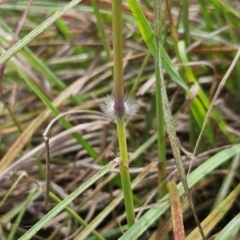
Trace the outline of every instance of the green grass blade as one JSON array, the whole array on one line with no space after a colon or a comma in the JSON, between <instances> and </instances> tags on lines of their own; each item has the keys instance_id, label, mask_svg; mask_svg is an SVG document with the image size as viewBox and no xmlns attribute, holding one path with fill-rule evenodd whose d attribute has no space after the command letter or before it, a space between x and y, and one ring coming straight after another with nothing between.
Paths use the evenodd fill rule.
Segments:
<instances>
[{"instance_id":1,"label":"green grass blade","mask_svg":"<svg viewBox=\"0 0 240 240\"><path fill-rule=\"evenodd\" d=\"M204 231L206 235L210 233L220 220L221 220L231 207L234 202L239 194L240 190L240 184L238 184L234 190L214 209L204 220L202 223L201 223L204 229ZM198 229L194 229L186 238L186 240L190 240L194 239L196 240L200 240L202 239L200 235L199 234Z\"/></svg>"},{"instance_id":2,"label":"green grass blade","mask_svg":"<svg viewBox=\"0 0 240 240\"><path fill-rule=\"evenodd\" d=\"M9 49L3 54L0 57L0 65L7 62L10 58L20 51L20 50L26 46L36 37L46 29L60 17L63 15L70 9L77 5L82 0L72 0L71 2L65 5L62 9L58 11L41 24L38 26L22 39L15 44L14 46Z\"/></svg>"},{"instance_id":3,"label":"green grass blade","mask_svg":"<svg viewBox=\"0 0 240 240\"><path fill-rule=\"evenodd\" d=\"M108 61L111 61L112 59L110 48L107 37L105 33L105 32L101 17L98 7L97 2L96 0L91 0L91 1L95 15L96 15L97 23L98 28L99 32L104 48L105 51L107 56Z\"/></svg>"},{"instance_id":4,"label":"green grass blade","mask_svg":"<svg viewBox=\"0 0 240 240\"><path fill-rule=\"evenodd\" d=\"M197 123L200 129L203 124L204 120L204 119L206 115L206 111L201 102L198 98L195 98L192 102L190 106L190 108L195 120ZM211 126L209 122L207 122L207 123L204 130L204 134L208 139L212 146L215 146L214 135Z\"/></svg>"},{"instance_id":5,"label":"green grass blade","mask_svg":"<svg viewBox=\"0 0 240 240\"><path fill-rule=\"evenodd\" d=\"M197 121L199 126L202 127L203 122L206 115L206 109L208 109L210 105L209 99L208 98L200 86L199 85L198 97L200 101L197 105L196 100L192 102L191 109L192 110L196 120ZM228 133L226 129L227 125L220 114L219 114L217 110L213 108L212 111L212 116L213 118L216 122L221 130L231 143L236 143L238 142L236 138L233 134ZM188 62L185 45L183 41L179 41L179 51L183 62L186 63ZM210 126L207 122L204 132L208 138L210 142L214 145L214 136ZM198 84L197 80L194 75L190 67L186 66L184 67L187 72L188 81L193 83ZM202 106L199 105L201 104Z\"/></svg>"},{"instance_id":6,"label":"green grass blade","mask_svg":"<svg viewBox=\"0 0 240 240\"><path fill-rule=\"evenodd\" d=\"M103 176L113 168L117 165L116 162L112 161L110 163L105 166L99 171L90 178L79 187L62 201L62 202L57 205L43 217L28 231L18 240L26 240L30 239L42 228L52 219L59 213L67 206L78 196L90 186Z\"/></svg>"},{"instance_id":7,"label":"green grass blade","mask_svg":"<svg viewBox=\"0 0 240 240\"><path fill-rule=\"evenodd\" d=\"M67 25L62 18L58 18L55 23L59 30L62 34L66 40L71 41L72 38L72 34ZM74 52L77 54L79 54L83 53L82 49L79 45L74 47Z\"/></svg>"},{"instance_id":8,"label":"green grass blade","mask_svg":"<svg viewBox=\"0 0 240 240\"><path fill-rule=\"evenodd\" d=\"M109 215L120 203L123 199L123 192L117 196L109 203L107 207L106 207L89 223L87 227L80 232L74 239L75 240L82 239L86 239L86 238L92 231L94 229L100 224L103 222L107 215ZM131 188L134 189L149 172L149 171L154 165L154 163L150 164L133 180L131 184Z\"/></svg>"},{"instance_id":9,"label":"green grass blade","mask_svg":"<svg viewBox=\"0 0 240 240\"><path fill-rule=\"evenodd\" d=\"M187 178L188 182L190 188L194 186L194 185L219 166L226 162L228 160L235 155L240 152L240 144L237 144L232 147L225 149L216 154L212 157L207 160L197 168L193 172L189 174ZM152 208L145 213L128 231L124 233L122 237L119 238L119 240L123 240L136 239L140 236L166 211L170 206L169 199L168 195L161 199L161 204L158 206ZM184 192L182 187L182 183L179 183L178 186L179 191L179 195L182 196Z\"/></svg>"},{"instance_id":10,"label":"green grass blade","mask_svg":"<svg viewBox=\"0 0 240 240\"><path fill-rule=\"evenodd\" d=\"M136 21L139 29L145 42L149 49L149 50L154 58L156 58L156 46L154 37L154 33L149 23L143 13L136 0L129 0L127 1L129 5L129 6ZM189 90L188 86L186 84L180 76L168 55L160 44L159 43L159 47L162 58L162 63L163 67L167 73L171 76L172 79L184 89L187 91Z\"/></svg>"},{"instance_id":11,"label":"green grass blade","mask_svg":"<svg viewBox=\"0 0 240 240\"><path fill-rule=\"evenodd\" d=\"M22 172L18 177L14 183L13 183L11 187L8 191L3 198L0 203L0 210L6 200L12 192L16 187L20 181L25 175L25 172Z\"/></svg>"},{"instance_id":12,"label":"green grass blade","mask_svg":"<svg viewBox=\"0 0 240 240\"><path fill-rule=\"evenodd\" d=\"M50 101L48 99L37 87L21 70L22 69L18 68L14 65L19 74L28 85L32 91L36 92L35 93L47 107L48 108L52 111L54 115L59 115L60 113L58 109L54 107ZM87 151L89 155L95 159L99 156L98 155L95 151L89 144L80 134L76 132L77 133L73 133L73 135L81 146ZM61 122L66 129L70 129L72 126L65 118L61 118L59 121Z\"/></svg>"},{"instance_id":13,"label":"green grass blade","mask_svg":"<svg viewBox=\"0 0 240 240\"><path fill-rule=\"evenodd\" d=\"M32 189L24 202L24 204L17 218L16 219L16 220L11 229L11 231L8 237L8 240L10 240L14 239L14 236L23 216L30 202L32 201L36 191L36 189Z\"/></svg>"},{"instance_id":14,"label":"green grass blade","mask_svg":"<svg viewBox=\"0 0 240 240\"><path fill-rule=\"evenodd\" d=\"M240 229L240 213L238 213L223 229L219 232L214 240L222 240L237 239L235 238Z\"/></svg>"},{"instance_id":15,"label":"green grass blade","mask_svg":"<svg viewBox=\"0 0 240 240\"><path fill-rule=\"evenodd\" d=\"M69 214L71 216L75 219L76 219L77 222L83 226L87 226L89 224L81 218L78 214L77 212L70 208L71 207L66 206L65 209ZM50 198L55 202L59 204L60 204L62 200L57 197L54 193L50 192L49 195ZM95 239L97 239L104 240L104 239L97 231L93 230L92 233L94 235Z\"/></svg>"},{"instance_id":16,"label":"green grass blade","mask_svg":"<svg viewBox=\"0 0 240 240\"><path fill-rule=\"evenodd\" d=\"M13 208L4 215L0 217L0 222L5 222L5 223L9 222L14 218L15 218L17 214L19 214L22 209L23 208L24 208L25 203L24 201L20 203L20 204ZM37 191L32 198L32 201L36 200L40 195L41 197L42 191Z\"/></svg>"},{"instance_id":17,"label":"green grass blade","mask_svg":"<svg viewBox=\"0 0 240 240\"><path fill-rule=\"evenodd\" d=\"M219 190L214 203L213 205L213 209L226 197L229 192L234 181L235 177L237 173L238 167L240 163L240 154L236 154L236 155L233 160L229 168L228 174L226 176Z\"/></svg>"},{"instance_id":18,"label":"green grass blade","mask_svg":"<svg viewBox=\"0 0 240 240\"><path fill-rule=\"evenodd\" d=\"M214 23L213 19L210 18L210 14L208 12L208 4L209 2L205 0L200 0L198 1L201 8L201 11L204 17L207 30L209 31L213 31L214 30L213 25L213 21Z\"/></svg>"}]
</instances>

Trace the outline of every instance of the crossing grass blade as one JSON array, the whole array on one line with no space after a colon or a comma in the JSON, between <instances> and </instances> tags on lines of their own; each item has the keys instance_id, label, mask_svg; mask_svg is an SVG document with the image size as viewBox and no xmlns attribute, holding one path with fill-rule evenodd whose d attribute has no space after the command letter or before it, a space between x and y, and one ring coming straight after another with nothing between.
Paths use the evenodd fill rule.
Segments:
<instances>
[{"instance_id":1,"label":"crossing grass blade","mask_svg":"<svg viewBox=\"0 0 240 240\"><path fill-rule=\"evenodd\" d=\"M223 150L219 152L207 160L193 171L187 177L189 188L191 188L207 175L211 173L215 169L229 160L234 156L240 152L240 144L237 144L232 147ZM165 213L170 206L169 197L168 195L160 200L161 204L158 206L154 207L149 210L128 230L118 239L121 240L136 239L142 235L161 215ZM182 183L180 183L176 186L178 186L179 196L182 196L184 193Z\"/></svg>"},{"instance_id":2,"label":"crossing grass blade","mask_svg":"<svg viewBox=\"0 0 240 240\"><path fill-rule=\"evenodd\" d=\"M239 232L240 226L239 224L240 220L240 213L238 213L222 230L218 233L215 239L216 240L227 240L236 238L236 236Z\"/></svg>"},{"instance_id":3,"label":"crossing grass blade","mask_svg":"<svg viewBox=\"0 0 240 240\"><path fill-rule=\"evenodd\" d=\"M204 229L204 231L206 235L210 233L220 220L221 220L231 207L234 202L239 194L240 190L240 184L238 184L234 190L214 209L207 217L203 222L202 220L202 225ZM190 240L194 239L196 240L200 240L202 239L200 235L199 234L198 229L194 229L186 238L186 240Z\"/></svg>"},{"instance_id":4,"label":"crossing grass blade","mask_svg":"<svg viewBox=\"0 0 240 240\"><path fill-rule=\"evenodd\" d=\"M80 186L69 195L62 201L51 210L39 221L29 230L22 236L18 239L21 240L25 240L30 239L42 228L52 219L66 207L79 195L84 191L91 185L97 181L97 180L103 176L113 168L119 164L114 161L111 161L110 163L106 165L99 171Z\"/></svg>"},{"instance_id":5,"label":"crossing grass blade","mask_svg":"<svg viewBox=\"0 0 240 240\"><path fill-rule=\"evenodd\" d=\"M5 63L13 56L26 46L36 37L46 29L60 17L64 14L70 9L77 5L82 0L72 0L72 1L65 5L62 9L58 11L38 26L22 39L19 41L12 47L3 54L0 57L0 64L1 66L4 62Z\"/></svg>"},{"instance_id":6,"label":"crossing grass blade","mask_svg":"<svg viewBox=\"0 0 240 240\"><path fill-rule=\"evenodd\" d=\"M139 29L145 42L148 47L150 52L155 59L156 57L156 46L155 42L154 33L149 23L143 13L136 0L130 0L126 1L128 2L130 8L135 19ZM162 59L162 64L164 69L177 84L187 91L189 90L188 86L186 84L180 76L175 67L172 63L170 59L161 44L159 44L159 48L161 53Z\"/></svg>"}]
</instances>

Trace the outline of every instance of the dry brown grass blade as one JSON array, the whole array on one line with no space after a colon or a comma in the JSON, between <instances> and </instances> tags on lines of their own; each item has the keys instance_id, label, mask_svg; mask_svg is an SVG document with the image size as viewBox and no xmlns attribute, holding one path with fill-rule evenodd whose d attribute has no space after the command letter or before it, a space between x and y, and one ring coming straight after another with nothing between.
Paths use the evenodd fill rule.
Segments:
<instances>
[{"instance_id":1,"label":"dry brown grass blade","mask_svg":"<svg viewBox=\"0 0 240 240\"><path fill-rule=\"evenodd\" d=\"M173 224L174 238L176 240L184 240L185 238L184 228L183 221L182 210L181 203L177 188L176 184L173 182L169 182L168 184L170 195L172 219Z\"/></svg>"},{"instance_id":2,"label":"dry brown grass blade","mask_svg":"<svg viewBox=\"0 0 240 240\"><path fill-rule=\"evenodd\" d=\"M45 202L45 206L46 210L48 207L49 197L50 188L50 184L51 178L50 180L51 175L50 170L50 152L49 141L49 137L47 136L48 132L54 123L59 119L64 116L72 114L83 113L95 113L99 114L99 112L88 110L77 110L75 111L71 111L63 113L60 114L56 117L50 122L42 135L45 143L46 159L46 189Z\"/></svg>"},{"instance_id":3,"label":"dry brown grass blade","mask_svg":"<svg viewBox=\"0 0 240 240\"><path fill-rule=\"evenodd\" d=\"M7 152L3 157L0 163L0 172L1 172L7 168L14 160L16 156L17 156L27 143L30 139L34 133L38 128L50 115L51 114L50 110L47 110L40 115L33 121L28 126L9 149Z\"/></svg>"},{"instance_id":4,"label":"dry brown grass blade","mask_svg":"<svg viewBox=\"0 0 240 240\"><path fill-rule=\"evenodd\" d=\"M3 157L0 163L0 172L1 172L7 168L14 160L19 153L27 143L30 139L34 133L45 120L46 122L47 118L49 118L51 114L51 110L46 110L36 118L24 131L9 149L8 151ZM80 78L77 80L67 88L52 102L53 106L57 108L59 106L67 99L73 94L78 93L89 79L94 76L104 71L113 65L113 63L112 62L101 66L89 75L85 75L84 77ZM20 61L19 61L15 58L12 59L15 64L22 69L24 69L24 65L23 67Z\"/></svg>"},{"instance_id":5,"label":"dry brown grass blade","mask_svg":"<svg viewBox=\"0 0 240 240\"><path fill-rule=\"evenodd\" d=\"M4 170L13 162L15 158L27 143L35 132L39 128L41 124L49 118L51 114L51 111L47 109L34 120L32 122L24 131L12 145L9 149L8 151L3 157L0 163L0 173ZM78 80L71 85L56 98L52 103L54 107L58 107L61 104L77 89L79 89L89 80L90 76L86 76Z\"/></svg>"}]
</instances>

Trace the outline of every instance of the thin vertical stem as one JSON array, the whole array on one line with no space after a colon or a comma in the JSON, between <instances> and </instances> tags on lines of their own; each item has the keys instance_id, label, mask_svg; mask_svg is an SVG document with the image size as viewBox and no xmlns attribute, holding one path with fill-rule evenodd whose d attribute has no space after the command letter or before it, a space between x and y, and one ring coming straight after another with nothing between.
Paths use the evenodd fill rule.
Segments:
<instances>
[{"instance_id":1,"label":"thin vertical stem","mask_svg":"<svg viewBox=\"0 0 240 240\"><path fill-rule=\"evenodd\" d=\"M133 200L131 186L131 182L129 173L128 160L128 156L126 139L125 128L125 124L123 119L119 119L118 121L117 119L117 128L119 145L120 153L121 163L119 167L120 168L120 172L124 197L125 206L127 215L127 219L128 225L129 227L133 225L135 221L135 218Z\"/></svg>"},{"instance_id":2,"label":"thin vertical stem","mask_svg":"<svg viewBox=\"0 0 240 240\"><path fill-rule=\"evenodd\" d=\"M155 65L156 87L156 108L157 122L158 144L158 159L160 164L159 165L159 184L160 184L165 180L166 176L166 163L165 142L165 129L164 116L162 104L162 99L160 83L163 78L162 67L159 56L158 58L157 56L155 59ZM159 45L161 42L162 35L161 16L161 7L162 1L158 0L156 0L154 4L154 30L156 41L156 48L158 52L157 55L158 57L159 51ZM161 199L166 193L166 185L164 185L164 187L160 190L159 194Z\"/></svg>"},{"instance_id":3,"label":"thin vertical stem","mask_svg":"<svg viewBox=\"0 0 240 240\"><path fill-rule=\"evenodd\" d=\"M128 164L128 155L126 139L124 113L125 115L124 96L123 69L122 54L122 11L121 0L112 0L113 21L113 38L114 60L114 111L116 115L116 121L120 153L121 162L119 166L124 197L125 206L127 218L127 222L129 227L133 225L135 221L135 218L133 201L129 171Z\"/></svg>"},{"instance_id":4,"label":"thin vertical stem","mask_svg":"<svg viewBox=\"0 0 240 240\"><path fill-rule=\"evenodd\" d=\"M122 47L122 11L121 0L114 0L112 3L112 8L113 16L112 14L113 21L112 19L113 25L113 39L114 61L114 99L115 97L114 109L118 116L123 116L124 114L125 109L124 104L124 89L123 76Z\"/></svg>"},{"instance_id":5,"label":"thin vertical stem","mask_svg":"<svg viewBox=\"0 0 240 240\"><path fill-rule=\"evenodd\" d=\"M183 17L184 33L184 37L186 44L186 46L189 46L190 44L190 39L189 24L189 9L188 11L189 5L189 0L183 0Z\"/></svg>"},{"instance_id":6,"label":"thin vertical stem","mask_svg":"<svg viewBox=\"0 0 240 240\"><path fill-rule=\"evenodd\" d=\"M47 210L49 201L50 183L51 178L50 167L50 159L49 142L49 138L45 135L43 135L43 138L45 143L46 159L46 186L45 203L45 207Z\"/></svg>"},{"instance_id":7,"label":"thin vertical stem","mask_svg":"<svg viewBox=\"0 0 240 240\"><path fill-rule=\"evenodd\" d=\"M124 121L122 119L118 119L117 122L117 129L119 145L121 160L122 164L128 167L128 158L127 145L126 141L125 126Z\"/></svg>"},{"instance_id":8,"label":"thin vertical stem","mask_svg":"<svg viewBox=\"0 0 240 240\"><path fill-rule=\"evenodd\" d=\"M97 24L100 36L106 53L108 61L111 61L112 59L110 48L108 43L106 34L105 33L104 28L101 17L98 7L97 2L97 0L91 0L91 1L93 8L95 14L97 19Z\"/></svg>"}]
</instances>

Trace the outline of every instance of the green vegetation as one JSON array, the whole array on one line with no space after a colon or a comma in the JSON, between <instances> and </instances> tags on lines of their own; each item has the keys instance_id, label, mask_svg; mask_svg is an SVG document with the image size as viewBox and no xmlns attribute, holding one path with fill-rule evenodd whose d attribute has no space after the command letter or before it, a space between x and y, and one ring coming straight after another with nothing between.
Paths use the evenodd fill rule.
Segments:
<instances>
[{"instance_id":1,"label":"green vegetation","mask_svg":"<svg viewBox=\"0 0 240 240\"><path fill-rule=\"evenodd\" d=\"M0 132L1 136L0 181L0 239L14 240L41 239L73 239L77 240L110 239L132 240L137 239L179 239L196 240L207 239L228 240L240 238L239 194L240 190L239 176L240 148L239 139L240 115L240 41L240 3L236 1L205 0L193 1L147 1L143 0L85 1L78 0L62 1L0 0L0 89L1 103Z\"/></svg>"}]
</instances>

